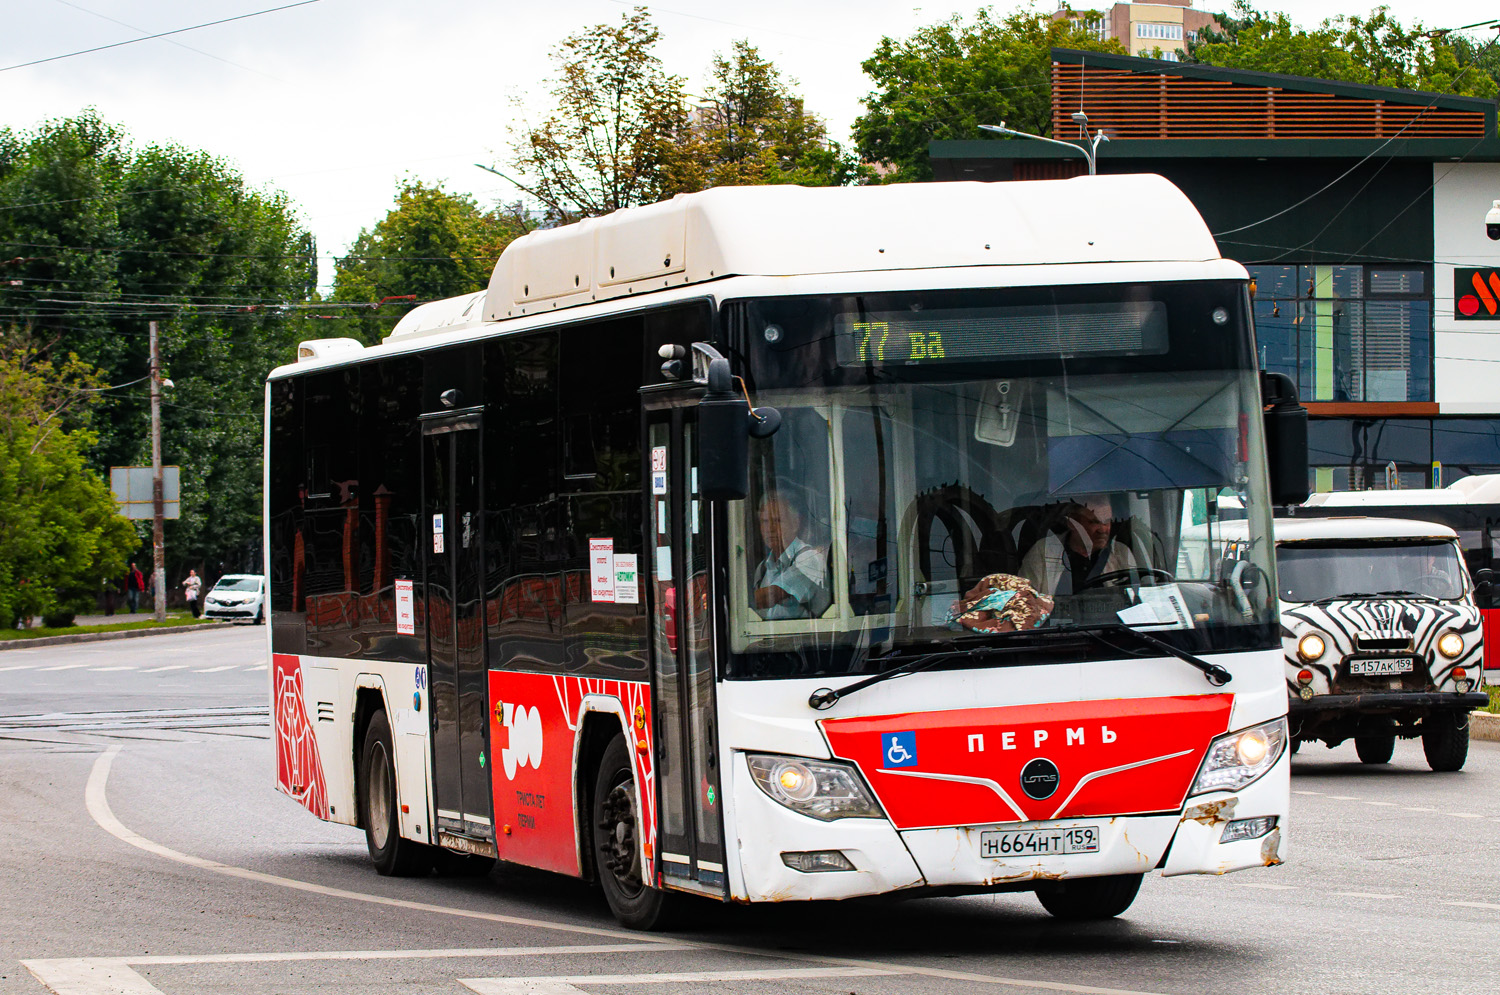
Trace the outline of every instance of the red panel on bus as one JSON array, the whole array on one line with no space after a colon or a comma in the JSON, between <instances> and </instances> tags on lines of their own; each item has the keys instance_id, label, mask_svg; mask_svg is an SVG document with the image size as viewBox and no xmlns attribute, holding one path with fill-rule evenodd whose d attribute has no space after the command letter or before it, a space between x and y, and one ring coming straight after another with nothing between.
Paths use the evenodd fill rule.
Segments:
<instances>
[{"instance_id":1,"label":"red panel on bus","mask_svg":"<svg viewBox=\"0 0 1500 995\"><path fill-rule=\"evenodd\" d=\"M329 820L328 794L315 732L306 714L300 658L290 654L273 654L273 707L276 747L278 789L291 797L321 819Z\"/></svg>"},{"instance_id":2,"label":"red panel on bus","mask_svg":"<svg viewBox=\"0 0 1500 995\"><path fill-rule=\"evenodd\" d=\"M1482 617L1484 645L1483 650L1483 666L1486 671L1493 671L1485 675L1487 680L1493 683L1500 682L1500 673L1492 673L1500 670L1500 608L1479 609Z\"/></svg>"},{"instance_id":3,"label":"red panel on bus","mask_svg":"<svg viewBox=\"0 0 1500 995\"><path fill-rule=\"evenodd\" d=\"M575 741L585 713L585 699L595 695L592 710L610 712L609 721L624 727L628 722L637 783L645 786L643 799L648 880L654 880L650 857L654 855L655 827L654 783L652 779L649 688L643 683L491 670L489 677L491 763L497 854L503 860L577 876L581 873L575 807ZM581 772L588 778L596 772Z\"/></svg>"},{"instance_id":4,"label":"red panel on bus","mask_svg":"<svg viewBox=\"0 0 1500 995\"><path fill-rule=\"evenodd\" d=\"M1211 695L1053 703L825 720L821 723L834 755L857 763L898 829L909 829L1146 813L1179 810L1211 738L1227 731L1233 695Z\"/></svg>"}]
</instances>

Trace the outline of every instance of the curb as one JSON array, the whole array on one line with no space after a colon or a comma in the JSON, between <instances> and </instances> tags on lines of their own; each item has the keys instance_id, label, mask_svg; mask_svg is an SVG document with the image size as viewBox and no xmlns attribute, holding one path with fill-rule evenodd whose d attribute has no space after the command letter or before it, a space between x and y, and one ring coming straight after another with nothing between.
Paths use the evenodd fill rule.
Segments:
<instances>
[{"instance_id":1,"label":"curb","mask_svg":"<svg viewBox=\"0 0 1500 995\"><path fill-rule=\"evenodd\" d=\"M0 641L0 652L29 648L143 637L173 635L219 628L235 624L227 621L220 621L168 627L88 633Z\"/></svg>"},{"instance_id":2,"label":"curb","mask_svg":"<svg viewBox=\"0 0 1500 995\"><path fill-rule=\"evenodd\" d=\"M1470 739L1491 742L1500 742L1500 714L1480 711L1470 712Z\"/></svg>"}]
</instances>

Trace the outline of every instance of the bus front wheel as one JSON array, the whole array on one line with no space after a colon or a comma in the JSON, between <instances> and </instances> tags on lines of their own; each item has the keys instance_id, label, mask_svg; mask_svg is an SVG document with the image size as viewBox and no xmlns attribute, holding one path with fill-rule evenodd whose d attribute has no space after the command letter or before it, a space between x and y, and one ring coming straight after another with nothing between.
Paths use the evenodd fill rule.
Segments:
<instances>
[{"instance_id":1,"label":"bus front wheel","mask_svg":"<svg viewBox=\"0 0 1500 995\"><path fill-rule=\"evenodd\" d=\"M1135 900L1144 876L1139 873L1101 877L1070 879L1040 884L1035 893L1046 911L1056 918L1073 921L1100 920L1116 917L1125 912Z\"/></svg>"},{"instance_id":2,"label":"bus front wheel","mask_svg":"<svg viewBox=\"0 0 1500 995\"><path fill-rule=\"evenodd\" d=\"M647 831L640 823L637 787L630 755L623 739L617 736L606 749L600 763L592 793L592 850L597 875L613 915L625 926L643 930L665 929L678 898L648 885L642 875L641 834Z\"/></svg>"},{"instance_id":3,"label":"bus front wheel","mask_svg":"<svg viewBox=\"0 0 1500 995\"><path fill-rule=\"evenodd\" d=\"M384 876L420 876L432 870L432 856L429 846L400 837L392 732L386 714L382 709L372 716L367 729L361 754L359 787L368 851L377 871Z\"/></svg>"},{"instance_id":4,"label":"bus front wheel","mask_svg":"<svg viewBox=\"0 0 1500 995\"><path fill-rule=\"evenodd\" d=\"M1453 709L1432 712L1422 719L1421 736L1425 756L1431 769L1438 772L1454 772L1462 769L1467 759L1470 736L1468 712Z\"/></svg>"}]
</instances>

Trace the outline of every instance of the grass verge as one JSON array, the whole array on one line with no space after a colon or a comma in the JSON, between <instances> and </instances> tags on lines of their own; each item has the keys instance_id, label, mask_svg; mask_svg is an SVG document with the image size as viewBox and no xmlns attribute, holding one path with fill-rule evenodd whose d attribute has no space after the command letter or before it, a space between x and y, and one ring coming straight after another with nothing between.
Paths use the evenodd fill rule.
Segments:
<instances>
[{"instance_id":1,"label":"grass verge","mask_svg":"<svg viewBox=\"0 0 1500 995\"><path fill-rule=\"evenodd\" d=\"M41 627L25 629L0 629L0 641L9 641L33 639L51 636L76 635L91 633L102 633L155 628L166 628L200 624L210 620L183 616L170 617L164 622L159 623L153 620L90 626L72 626L64 628L51 628Z\"/></svg>"}]
</instances>

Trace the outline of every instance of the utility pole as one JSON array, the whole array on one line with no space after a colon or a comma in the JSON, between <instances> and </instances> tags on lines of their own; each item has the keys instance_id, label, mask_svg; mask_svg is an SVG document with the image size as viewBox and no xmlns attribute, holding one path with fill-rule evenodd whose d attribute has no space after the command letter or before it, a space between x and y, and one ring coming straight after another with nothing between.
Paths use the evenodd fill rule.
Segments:
<instances>
[{"instance_id":1,"label":"utility pole","mask_svg":"<svg viewBox=\"0 0 1500 995\"><path fill-rule=\"evenodd\" d=\"M153 495L153 547L154 569L153 573L154 617L159 623L166 620L165 608L166 594L164 564L164 492L161 441L161 418L160 414L161 392L160 354L157 322L152 320L149 324L151 435L152 447Z\"/></svg>"}]
</instances>

